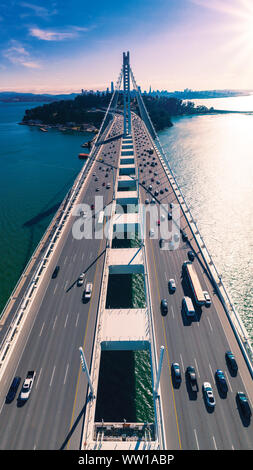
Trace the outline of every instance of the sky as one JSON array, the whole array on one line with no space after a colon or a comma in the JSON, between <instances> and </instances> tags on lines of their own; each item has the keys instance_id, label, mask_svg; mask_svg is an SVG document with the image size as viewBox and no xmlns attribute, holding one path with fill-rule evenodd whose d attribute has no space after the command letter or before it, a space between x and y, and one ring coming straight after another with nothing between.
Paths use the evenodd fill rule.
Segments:
<instances>
[{"instance_id":1,"label":"sky","mask_svg":"<svg viewBox=\"0 0 253 470\"><path fill-rule=\"evenodd\" d=\"M143 90L154 89L173 91L188 88L196 90L225 89L253 89L253 0L88 0L55 0L30 0L24 1L8 0L0 0L0 91L13 91L43 93L63 93L78 92L82 89L103 90L110 86L111 81L117 82L121 67L123 51L130 51L130 64L137 83Z\"/></svg>"}]
</instances>

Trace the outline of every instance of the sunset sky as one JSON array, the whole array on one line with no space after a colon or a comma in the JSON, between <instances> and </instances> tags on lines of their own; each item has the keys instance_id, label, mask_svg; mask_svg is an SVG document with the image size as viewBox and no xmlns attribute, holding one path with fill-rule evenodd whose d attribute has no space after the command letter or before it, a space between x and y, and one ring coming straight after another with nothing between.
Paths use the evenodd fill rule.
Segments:
<instances>
[{"instance_id":1,"label":"sunset sky","mask_svg":"<svg viewBox=\"0 0 253 470\"><path fill-rule=\"evenodd\" d=\"M198 90L231 88L232 89L253 89L253 0L139 0L115 1L111 0L33 1L0 0L0 91L61 92L79 92L81 88L88 89L106 89L112 80L116 82L120 71L123 51L130 51L130 61L137 83L144 89L166 89L172 91L187 88Z\"/></svg>"}]
</instances>

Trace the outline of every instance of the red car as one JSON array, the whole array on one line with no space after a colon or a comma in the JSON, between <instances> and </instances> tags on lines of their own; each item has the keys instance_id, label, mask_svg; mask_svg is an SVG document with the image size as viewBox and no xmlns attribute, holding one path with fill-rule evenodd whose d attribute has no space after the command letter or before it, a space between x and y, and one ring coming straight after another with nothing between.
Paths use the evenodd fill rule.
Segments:
<instances>
[{"instance_id":1,"label":"red car","mask_svg":"<svg viewBox=\"0 0 253 470\"><path fill-rule=\"evenodd\" d=\"M160 220L157 220L157 225L160 226Z\"/></svg>"}]
</instances>

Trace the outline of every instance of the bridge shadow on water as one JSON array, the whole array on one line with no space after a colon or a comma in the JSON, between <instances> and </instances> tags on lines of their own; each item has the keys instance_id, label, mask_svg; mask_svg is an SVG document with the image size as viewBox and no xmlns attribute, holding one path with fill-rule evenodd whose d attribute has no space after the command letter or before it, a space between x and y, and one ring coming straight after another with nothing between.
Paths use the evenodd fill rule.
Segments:
<instances>
[{"instance_id":1,"label":"bridge shadow on water","mask_svg":"<svg viewBox=\"0 0 253 470\"><path fill-rule=\"evenodd\" d=\"M22 224L22 228L29 230L27 237L27 247L26 252L24 256L23 265L21 266L19 275L21 275L26 266L29 261L34 250L36 246L39 242L48 226L61 204L68 191L77 175L79 171L74 173L71 178L53 195L45 206L33 217L29 219Z\"/></svg>"}]
</instances>

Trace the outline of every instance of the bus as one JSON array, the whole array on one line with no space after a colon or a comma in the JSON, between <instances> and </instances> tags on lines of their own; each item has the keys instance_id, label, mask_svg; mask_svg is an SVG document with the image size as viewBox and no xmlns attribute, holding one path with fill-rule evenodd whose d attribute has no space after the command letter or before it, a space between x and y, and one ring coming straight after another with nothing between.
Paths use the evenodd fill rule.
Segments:
<instances>
[{"instance_id":1,"label":"bus","mask_svg":"<svg viewBox=\"0 0 253 470\"><path fill-rule=\"evenodd\" d=\"M200 306L205 304L205 298L199 279L192 262L186 260L183 264L183 272L186 274L193 292L195 301L197 305L201 305Z\"/></svg>"}]
</instances>

